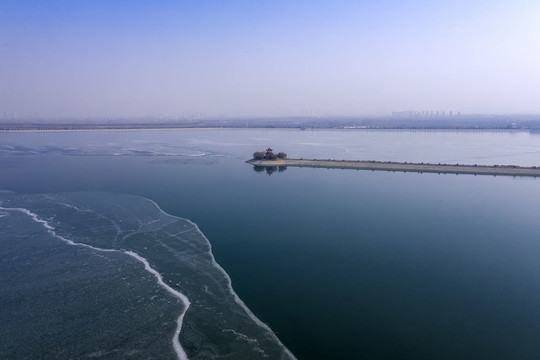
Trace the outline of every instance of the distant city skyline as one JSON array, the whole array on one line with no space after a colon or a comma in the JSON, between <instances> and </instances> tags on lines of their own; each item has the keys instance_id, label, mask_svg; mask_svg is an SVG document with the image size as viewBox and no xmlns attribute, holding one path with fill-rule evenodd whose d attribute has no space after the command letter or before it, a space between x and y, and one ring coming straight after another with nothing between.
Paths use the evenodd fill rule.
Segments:
<instances>
[{"instance_id":1,"label":"distant city skyline","mask_svg":"<svg viewBox=\"0 0 540 360\"><path fill-rule=\"evenodd\" d=\"M294 116L403 116L412 111L431 116L431 111L451 114L540 114L540 70L540 2L531 0L431 1L278 1L266 2L234 1L130 1L56 0L41 2L26 0L5 0L0 3L0 113L2 119L37 117L50 118L137 117L182 116L186 114L205 117Z\"/></svg>"}]
</instances>

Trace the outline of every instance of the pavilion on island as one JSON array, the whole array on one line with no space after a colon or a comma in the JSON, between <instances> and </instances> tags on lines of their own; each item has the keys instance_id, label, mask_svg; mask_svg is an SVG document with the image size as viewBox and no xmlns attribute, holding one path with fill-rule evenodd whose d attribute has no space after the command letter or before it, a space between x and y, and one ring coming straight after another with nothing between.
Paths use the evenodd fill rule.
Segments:
<instances>
[{"instance_id":1,"label":"pavilion on island","mask_svg":"<svg viewBox=\"0 0 540 360\"><path fill-rule=\"evenodd\" d=\"M265 152L264 159L271 160L275 159L276 157L273 152L273 148L272 150L269 146L269 148L267 148Z\"/></svg>"}]
</instances>

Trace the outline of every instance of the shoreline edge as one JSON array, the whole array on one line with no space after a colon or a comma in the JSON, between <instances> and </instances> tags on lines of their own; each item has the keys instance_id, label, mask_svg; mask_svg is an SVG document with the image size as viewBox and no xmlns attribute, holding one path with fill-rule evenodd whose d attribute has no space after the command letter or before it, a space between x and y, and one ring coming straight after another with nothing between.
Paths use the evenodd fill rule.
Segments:
<instances>
[{"instance_id":1,"label":"shoreline edge","mask_svg":"<svg viewBox=\"0 0 540 360\"><path fill-rule=\"evenodd\" d=\"M482 165L444 164L416 163L364 160L342 160L304 159L258 160L252 159L245 162L253 166L272 167L279 167L283 166L340 169L346 169L408 172L450 174L492 175L540 177L540 166L522 167L514 165Z\"/></svg>"}]
</instances>

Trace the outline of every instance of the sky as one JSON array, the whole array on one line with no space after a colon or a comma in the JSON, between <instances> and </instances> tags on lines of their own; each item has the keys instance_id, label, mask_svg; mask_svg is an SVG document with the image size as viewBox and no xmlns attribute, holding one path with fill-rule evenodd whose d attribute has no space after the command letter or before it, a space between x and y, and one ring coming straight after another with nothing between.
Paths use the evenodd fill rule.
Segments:
<instances>
[{"instance_id":1,"label":"sky","mask_svg":"<svg viewBox=\"0 0 540 360\"><path fill-rule=\"evenodd\" d=\"M237 1L101 0L0 0L0 119L11 117L82 117L211 116L237 117L262 116L389 115L394 111L442 111L508 114L540 113L540 0L417 0L336 0L332 1L256 0Z\"/></svg>"}]
</instances>

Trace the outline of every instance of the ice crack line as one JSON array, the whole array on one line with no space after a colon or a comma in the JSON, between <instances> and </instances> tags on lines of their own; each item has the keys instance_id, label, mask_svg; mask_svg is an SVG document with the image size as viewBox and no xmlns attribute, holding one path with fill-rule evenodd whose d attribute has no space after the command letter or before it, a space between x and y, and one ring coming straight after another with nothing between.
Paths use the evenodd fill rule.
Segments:
<instances>
[{"instance_id":1,"label":"ice crack line","mask_svg":"<svg viewBox=\"0 0 540 360\"><path fill-rule=\"evenodd\" d=\"M132 251L98 248L87 244L77 243L56 233L53 226L52 226L45 220L40 219L36 214L25 208L10 208L0 207L0 210L5 211L15 211L23 213L31 217L34 221L43 225L51 235L65 242L70 245L88 248L100 252L121 252L135 259L143 264L146 271L154 275L159 285L182 302L184 306L184 309L177 320L177 327L172 339L174 351L175 351L179 360L188 360L187 354L186 354L179 341L179 337L181 330L184 316L190 305L190 301L185 295L174 289L165 283L162 276L158 271L151 267L147 259Z\"/></svg>"},{"instance_id":2,"label":"ice crack line","mask_svg":"<svg viewBox=\"0 0 540 360\"><path fill-rule=\"evenodd\" d=\"M235 292L232 286L232 280L228 274L216 261L212 251L212 247L210 242L196 224L188 219L181 218L169 214L163 211L156 202L150 199L145 199L150 202L162 213L171 217L185 220L188 223L195 229L205 241L208 248L207 251L213 266L225 276L229 292L233 297L235 301L257 325L261 327L267 331L271 338L277 342L288 356L291 360L296 360L296 358L292 353L279 339L269 326L260 320L245 304Z\"/></svg>"}]
</instances>

